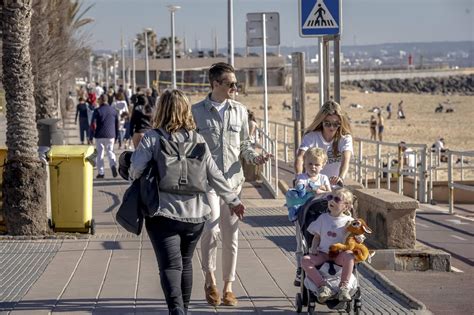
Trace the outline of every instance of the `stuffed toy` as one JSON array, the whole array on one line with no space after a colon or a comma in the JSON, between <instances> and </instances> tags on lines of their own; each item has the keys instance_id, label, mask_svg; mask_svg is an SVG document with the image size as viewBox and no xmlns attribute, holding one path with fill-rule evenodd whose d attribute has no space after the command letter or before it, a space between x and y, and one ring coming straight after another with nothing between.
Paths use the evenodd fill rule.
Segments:
<instances>
[{"instance_id":1,"label":"stuffed toy","mask_svg":"<svg viewBox=\"0 0 474 315\"><path fill-rule=\"evenodd\" d=\"M367 260L369 257L373 256L374 252L369 250L364 244L362 244L365 239L364 233L371 234L372 232L370 228L367 225L364 220L360 219L354 219L346 224L346 228L347 232L344 244L338 243L331 245L329 249L329 257L336 257L339 252L346 251L352 251L355 258L356 263Z\"/></svg>"}]
</instances>

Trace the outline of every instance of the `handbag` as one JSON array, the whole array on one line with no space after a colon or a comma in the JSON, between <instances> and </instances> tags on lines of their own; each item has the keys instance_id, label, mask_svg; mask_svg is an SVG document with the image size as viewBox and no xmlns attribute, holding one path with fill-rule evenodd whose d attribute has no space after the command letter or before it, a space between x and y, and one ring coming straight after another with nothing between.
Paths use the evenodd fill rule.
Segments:
<instances>
[{"instance_id":1,"label":"handbag","mask_svg":"<svg viewBox=\"0 0 474 315\"><path fill-rule=\"evenodd\" d=\"M144 217L142 211L142 206L140 192L140 180L135 180L127 189L124 194L121 204L116 214L116 221L125 229L129 232L140 235L143 225L143 221Z\"/></svg>"},{"instance_id":2,"label":"handbag","mask_svg":"<svg viewBox=\"0 0 474 315\"><path fill-rule=\"evenodd\" d=\"M139 179L140 183L140 199L144 215L148 217L153 217L160 210L159 197L159 183L157 167L156 162L152 159L147 167Z\"/></svg>"}]
</instances>

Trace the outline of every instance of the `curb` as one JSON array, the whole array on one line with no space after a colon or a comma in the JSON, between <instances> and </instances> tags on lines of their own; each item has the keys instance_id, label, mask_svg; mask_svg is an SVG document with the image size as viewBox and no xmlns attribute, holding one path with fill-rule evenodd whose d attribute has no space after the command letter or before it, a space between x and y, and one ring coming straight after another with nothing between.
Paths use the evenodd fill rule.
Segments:
<instances>
[{"instance_id":1,"label":"curb","mask_svg":"<svg viewBox=\"0 0 474 315\"><path fill-rule=\"evenodd\" d=\"M409 305L410 308L417 310L424 311L423 314L433 314L427 309L426 305L396 285L390 280L382 274L367 263L364 262L359 265L366 273L376 281L389 290L401 300Z\"/></svg>"}]
</instances>

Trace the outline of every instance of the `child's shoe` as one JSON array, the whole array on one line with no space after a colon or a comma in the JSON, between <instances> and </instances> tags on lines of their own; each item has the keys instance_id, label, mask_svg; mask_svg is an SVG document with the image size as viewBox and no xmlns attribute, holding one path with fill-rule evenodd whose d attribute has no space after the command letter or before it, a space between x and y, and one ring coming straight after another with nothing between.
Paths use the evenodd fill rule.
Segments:
<instances>
[{"instance_id":1,"label":"child's shoe","mask_svg":"<svg viewBox=\"0 0 474 315\"><path fill-rule=\"evenodd\" d=\"M301 286L301 276L302 270L300 266L298 269L297 267L296 274L294 282L294 286L298 287Z\"/></svg>"},{"instance_id":2,"label":"child's shoe","mask_svg":"<svg viewBox=\"0 0 474 315\"><path fill-rule=\"evenodd\" d=\"M339 301L343 302L350 301L351 299L350 290L347 284L342 284L339 289L338 298Z\"/></svg>"},{"instance_id":3,"label":"child's shoe","mask_svg":"<svg viewBox=\"0 0 474 315\"><path fill-rule=\"evenodd\" d=\"M326 285L322 285L321 287L318 287L317 294L317 298L320 303L323 303L329 299L333 294L331 288Z\"/></svg>"}]
</instances>

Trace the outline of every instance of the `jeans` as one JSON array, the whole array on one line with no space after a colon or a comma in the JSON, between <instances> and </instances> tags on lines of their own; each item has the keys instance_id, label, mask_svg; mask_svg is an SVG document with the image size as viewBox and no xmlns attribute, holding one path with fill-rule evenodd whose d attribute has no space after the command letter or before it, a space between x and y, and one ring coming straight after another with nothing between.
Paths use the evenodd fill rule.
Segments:
<instances>
[{"instance_id":1,"label":"jeans","mask_svg":"<svg viewBox=\"0 0 474 315\"><path fill-rule=\"evenodd\" d=\"M89 131L90 127L87 118L81 118L79 119L80 131L80 139L81 143L84 143L85 138L88 139L89 139Z\"/></svg>"},{"instance_id":2,"label":"jeans","mask_svg":"<svg viewBox=\"0 0 474 315\"><path fill-rule=\"evenodd\" d=\"M192 288L193 279L192 258L198 241L201 235L205 223L190 223L174 220L160 216L150 218L148 216L145 221L145 225L155 253L159 268L161 285L164 292L169 311L184 310L188 309Z\"/></svg>"}]
</instances>

